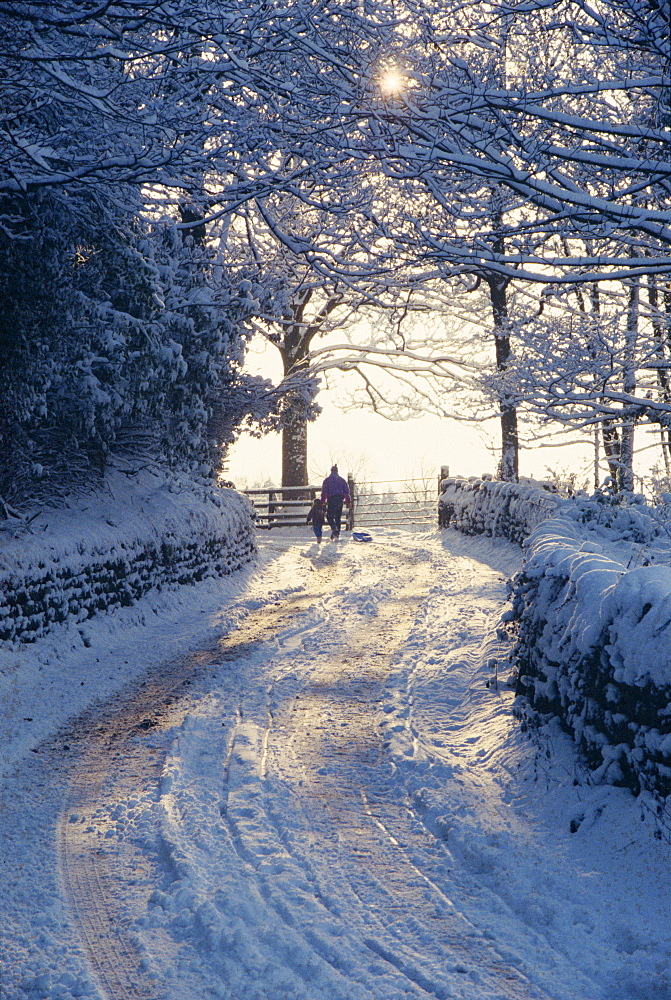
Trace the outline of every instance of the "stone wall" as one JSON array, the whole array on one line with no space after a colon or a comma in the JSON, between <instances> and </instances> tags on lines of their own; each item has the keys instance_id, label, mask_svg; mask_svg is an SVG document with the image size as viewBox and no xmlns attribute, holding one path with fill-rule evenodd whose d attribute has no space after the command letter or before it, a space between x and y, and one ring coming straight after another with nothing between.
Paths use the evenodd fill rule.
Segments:
<instances>
[{"instance_id":1,"label":"stone wall","mask_svg":"<svg viewBox=\"0 0 671 1000\"><path fill-rule=\"evenodd\" d=\"M515 712L526 726L538 726L557 718L581 749L594 780L625 785L637 794L644 788L661 799L671 795L671 550L670 509L648 507L640 497L613 498L608 496L561 498L540 485L476 480L444 480L439 509L441 523L468 533L504 537L524 545L524 566L512 582L512 609L504 617L515 638L510 660L517 673Z\"/></svg>"},{"instance_id":2,"label":"stone wall","mask_svg":"<svg viewBox=\"0 0 671 1000\"><path fill-rule=\"evenodd\" d=\"M150 509L143 519L129 511L129 521L118 518L116 530L110 531L109 522L83 521L77 541L78 518L67 526L67 536L53 536L40 547L39 531L2 550L4 565L0 564L0 641L32 642L48 633L53 627L69 621L82 622L96 614L130 605L151 591L198 583L208 577L227 576L251 561L256 555L255 532L249 503L234 491L218 491L209 502L201 497L190 503L183 496L168 496L169 515L161 524L157 510Z\"/></svg>"}]
</instances>

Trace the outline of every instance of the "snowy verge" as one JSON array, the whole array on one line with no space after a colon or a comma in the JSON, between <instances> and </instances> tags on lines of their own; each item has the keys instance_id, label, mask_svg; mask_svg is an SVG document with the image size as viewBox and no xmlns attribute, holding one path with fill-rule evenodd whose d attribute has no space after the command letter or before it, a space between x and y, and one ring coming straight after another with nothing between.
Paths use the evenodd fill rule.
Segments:
<instances>
[{"instance_id":1,"label":"snowy verge","mask_svg":"<svg viewBox=\"0 0 671 1000\"><path fill-rule=\"evenodd\" d=\"M389 683L389 698L382 724L391 755L417 817L450 854L453 867L472 879L466 915L496 941L508 944L510 960L555 1000L625 1000L670 997L668 973L660 960L660 951L668 954L668 881L664 858L668 857L668 838L660 839L653 803L645 793L635 798L622 788L594 783L577 760L570 738L554 720L539 731L521 733L510 712L513 693L506 686L492 687L490 661L501 652L495 640L496 605L488 596L436 594L425 616L418 622L414 640ZM490 628L483 631L477 618L488 613ZM552 965L542 956L549 942L553 951ZM476 609L475 621L465 616Z\"/></svg>"},{"instance_id":2,"label":"snowy verge","mask_svg":"<svg viewBox=\"0 0 671 1000\"><path fill-rule=\"evenodd\" d=\"M219 640L258 606L278 600L302 587L294 565L287 574L275 565L272 586L267 583L268 574L288 544L285 536L266 540L253 563L226 577L208 576L199 583L153 590L129 607L119 607L97 614L83 626L72 620L54 627L48 634L31 643L0 643L0 771L7 772L19 760L94 704L107 701L145 677L147 673ZM309 575L310 567L306 559L305 573Z\"/></svg>"},{"instance_id":3,"label":"snowy verge","mask_svg":"<svg viewBox=\"0 0 671 1000\"><path fill-rule=\"evenodd\" d=\"M131 483L122 476L110 480L106 494L81 500L76 507L43 511L31 524L30 533L0 539L0 641L32 642L47 634L54 626L68 622L83 623L101 611L130 606L150 591L230 574L255 557L254 527L247 499L236 492L174 481L166 483L147 474Z\"/></svg>"}]
</instances>

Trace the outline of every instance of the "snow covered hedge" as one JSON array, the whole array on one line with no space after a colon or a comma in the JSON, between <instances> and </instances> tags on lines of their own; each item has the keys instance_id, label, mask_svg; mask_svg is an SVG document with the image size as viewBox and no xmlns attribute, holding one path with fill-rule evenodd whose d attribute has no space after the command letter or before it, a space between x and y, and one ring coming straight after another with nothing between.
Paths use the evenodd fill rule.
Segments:
<instances>
[{"instance_id":1,"label":"snow covered hedge","mask_svg":"<svg viewBox=\"0 0 671 1000\"><path fill-rule=\"evenodd\" d=\"M207 577L228 575L254 558L256 551L253 523L248 499L234 491L174 484L136 490L125 483L117 483L116 495L92 498L75 511L55 510L44 513L31 525L31 534L0 541L0 641L32 642L65 621L83 622L98 612L132 604L150 590L195 583Z\"/></svg>"}]
</instances>

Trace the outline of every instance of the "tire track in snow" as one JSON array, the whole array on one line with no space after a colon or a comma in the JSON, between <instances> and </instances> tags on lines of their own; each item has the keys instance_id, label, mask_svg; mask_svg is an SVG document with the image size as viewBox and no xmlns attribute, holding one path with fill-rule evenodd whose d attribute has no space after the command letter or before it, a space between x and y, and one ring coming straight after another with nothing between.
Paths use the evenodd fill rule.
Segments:
<instances>
[{"instance_id":1,"label":"tire track in snow","mask_svg":"<svg viewBox=\"0 0 671 1000\"><path fill-rule=\"evenodd\" d=\"M61 879L95 979L102 995L110 1000L157 1000L161 995L160 977L146 966L132 931L132 910L142 904L149 888L163 878L158 857L134 844L130 831L118 832L114 804L137 800L144 810L152 806L168 743L155 737L173 726L184 710L192 675L213 656L209 649L170 666L146 681L128 697L117 697L103 709L88 714L74 724L67 737L77 747L65 803L59 818L57 833ZM150 747L142 737L151 732L155 743Z\"/></svg>"},{"instance_id":2,"label":"tire track in snow","mask_svg":"<svg viewBox=\"0 0 671 1000\"><path fill-rule=\"evenodd\" d=\"M235 854L250 890L254 887L287 930L280 950L275 935L260 927L249 932L310 989L315 974L331 985L321 995L352 1000L414 998L481 1000L539 1000L542 996L450 902L450 854L423 827L409 803L403 799L374 714L385 698L385 684L395 657L412 627L417 606L430 590L436 567L393 544L385 546L384 562L372 568L364 562L375 555L342 551L332 565L320 565L309 590L257 611L217 646L179 663L124 702L118 701L95 718L99 736L80 728L81 753L60 827L63 881L106 1000L156 1000L173 994L151 963L152 933L164 956L180 952L168 924L151 931L141 947L132 920L155 887L177 878L170 845L149 850L125 835L110 838L113 850L100 852L116 802L142 798L146 809L157 800L170 732L180 726L206 690L210 667L268 644L269 660L278 641L296 668L297 680L250 692L242 672L217 677L230 706L230 738L219 762L226 782L218 819L228 835L216 849ZM189 843L204 841L197 817L185 805L175 819ZM211 931L230 964L240 952L230 948L228 931L215 923ZM328 642L322 638L313 657L309 637L316 622L333 630ZM406 587L384 596L385 576L389 572L405 574ZM351 599L368 610L357 629L352 627ZM151 746L138 737L149 715ZM226 923L226 900L219 894L216 907ZM124 896L117 890L120 870ZM370 603L359 598L368 588ZM247 973L241 960L240 983Z\"/></svg>"},{"instance_id":3,"label":"tire track in snow","mask_svg":"<svg viewBox=\"0 0 671 1000\"><path fill-rule=\"evenodd\" d=\"M209 664L238 659L248 647L270 639L315 599L316 589L308 596L299 592L282 601L250 612L242 624L217 644L152 672L140 686L93 710L72 724L65 736L75 749L74 762L67 777L68 788L56 827L60 877L94 979L105 1000L159 1000L167 994L161 974L139 946L132 922L138 911L143 911L152 888L165 882L166 857L134 842L127 832L115 835L114 804L142 797L144 809L156 801L169 741L159 737L180 725L194 702L193 680L207 684ZM339 576L337 564L325 567L319 578L322 586L332 586ZM149 733L153 736L153 747L139 737ZM161 947L171 944L162 939Z\"/></svg>"},{"instance_id":4,"label":"tire track in snow","mask_svg":"<svg viewBox=\"0 0 671 1000\"><path fill-rule=\"evenodd\" d=\"M232 840L244 861L258 867L262 882L262 857L254 854L260 844L265 851L274 834L268 830L260 836L260 825L274 826L276 840L283 844L289 858L312 888L313 900L296 907L274 890L272 877L263 882L263 895L286 924L303 932L321 958L338 968L338 944L310 931L320 921L319 906L341 920L345 899L348 943L366 973L367 986L377 997L381 958L392 990L419 997L477 997L538 998L543 996L459 913L439 885L448 853L426 832L406 803L397 803L399 787L392 778L372 706L384 699L384 684L396 652L412 629L417 599L427 594L432 582L431 570L414 565L415 575L405 589L377 605L376 614L354 633L346 635L347 652L311 669L300 693L288 702L273 703L273 722L250 741L245 766L252 766L249 753L255 741L263 758L257 765L265 779L263 817L256 796L253 827L247 837L244 808L238 818L227 813ZM287 808L278 809L277 783L291 791L294 808L300 810L303 825L286 826ZM434 853L435 880L412 860L416 854L426 865ZM398 562L407 561L407 553L400 551ZM429 910L428 918L415 916Z\"/></svg>"}]
</instances>

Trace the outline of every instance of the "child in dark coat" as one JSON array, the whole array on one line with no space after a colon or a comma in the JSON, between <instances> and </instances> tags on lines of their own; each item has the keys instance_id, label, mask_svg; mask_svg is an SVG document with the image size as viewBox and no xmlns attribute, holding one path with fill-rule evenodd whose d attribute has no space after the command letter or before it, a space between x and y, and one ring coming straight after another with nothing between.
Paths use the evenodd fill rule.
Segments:
<instances>
[{"instance_id":1,"label":"child in dark coat","mask_svg":"<svg viewBox=\"0 0 671 1000\"><path fill-rule=\"evenodd\" d=\"M307 524L312 524L312 529L319 545L321 543L323 526L326 518L326 513L325 506L320 498L315 499L306 519Z\"/></svg>"}]
</instances>

